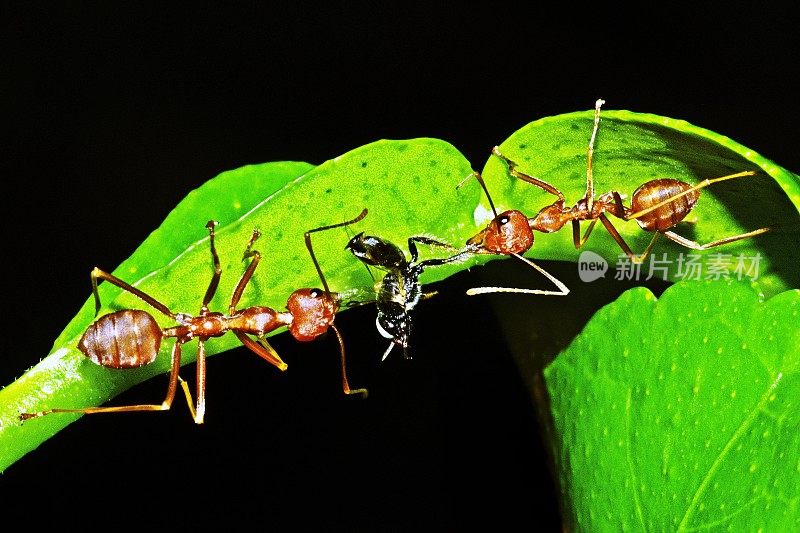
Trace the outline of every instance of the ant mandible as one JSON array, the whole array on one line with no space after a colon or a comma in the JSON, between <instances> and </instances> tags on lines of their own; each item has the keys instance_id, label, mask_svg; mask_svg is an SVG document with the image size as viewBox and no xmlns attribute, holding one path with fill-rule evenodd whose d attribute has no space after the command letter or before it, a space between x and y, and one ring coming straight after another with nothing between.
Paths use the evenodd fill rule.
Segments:
<instances>
[{"instance_id":1,"label":"ant mandible","mask_svg":"<svg viewBox=\"0 0 800 533\"><path fill-rule=\"evenodd\" d=\"M412 359L408 349L412 323L410 313L421 299L433 296L435 292L424 293L418 279L426 267L437 266L459 261L469 256L471 252L461 251L450 257L418 261L417 243L441 247L452 250L456 249L449 244L424 236L413 236L408 239L408 248L411 255L411 261L407 260L403 251L395 244L379 237L366 235L362 232L353 237L345 247L368 267L374 266L387 272L376 285L376 302L377 309L376 328L383 337L392 340L382 356L384 361L395 346L402 347L405 359Z\"/></svg>"},{"instance_id":2,"label":"ant mandible","mask_svg":"<svg viewBox=\"0 0 800 533\"><path fill-rule=\"evenodd\" d=\"M174 337L168 387L165 399L161 404L149 404L80 408L55 408L33 413L21 413L20 420L26 420L54 413L81 413L88 414L118 412L161 411L170 409L180 381L192 416L196 424L204 423L206 378L205 343L210 337L219 337L231 330L243 345L283 371L288 367L268 342L265 335L285 325L296 340L303 342L314 340L330 329L337 335L341 355L343 391L347 394L367 394L367 389L350 389L346 375L344 340L332 322L340 305L338 295L330 291L313 250L311 239L312 233L353 224L368 215L365 208L359 216L351 220L310 230L305 233L305 243L325 289L305 288L294 291L287 300L287 312L278 312L266 306L252 306L238 311L236 307L261 258L260 252L251 248L261 233L255 229L248 242L242 259L253 258L234 289L227 315L209 310L208 305L216 292L222 272L214 241L216 221L207 222L214 272L197 316L175 313L153 297L111 274L96 268L90 273L97 314L101 306L98 290L98 280L107 281L134 295L180 325L161 329L151 314L143 310L123 309L102 316L87 328L78 343L78 349L94 363L112 369L128 369L150 364L156 359L163 338ZM198 339L196 371L196 404L192 399L188 384L179 375L182 345L194 338ZM256 336L257 342L248 336Z\"/></svg>"},{"instance_id":3,"label":"ant mandible","mask_svg":"<svg viewBox=\"0 0 800 533\"><path fill-rule=\"evenodd\" d=\"M771 229L767 227L701 244L681 236L670 230L684 219L694 207L700 195L701 189L718 182L741 177L755 175L756 171L745 171L710 179L706 179L695 185L671 178L664 178L647 181L638 187L633 193L630 207L624 206L619 191L610 191L595 198L592 165L594 146L600 120L600 109L605 100L597 99L595 107L594 124L587 155L586 193L573 207L565 207L565 196L559 189L540 179L518 171L516 163L501 153L497 146L491 152L505 162L511 175L536 186L558 197L554 203L541 209L534 217L529 218L519 211L506 211L498 216L483 230L469 240L468 245L475 247L483 253L521 254L534 244L532 231L551 233L559 230L568 222L572 223L573 243L577 250L585 244L598 219L633 263L642 263L661 235L685 247L696 250L704 250L761 234ZM641 228L655 234L642 254L636 256L608 218L606 212L626 221L635 219ZM582 237L580 230L580 221L592 221ZM479 173L475 172L469 176L475 176L486 191L485 183Z\"/></svg>"}]
</instances>

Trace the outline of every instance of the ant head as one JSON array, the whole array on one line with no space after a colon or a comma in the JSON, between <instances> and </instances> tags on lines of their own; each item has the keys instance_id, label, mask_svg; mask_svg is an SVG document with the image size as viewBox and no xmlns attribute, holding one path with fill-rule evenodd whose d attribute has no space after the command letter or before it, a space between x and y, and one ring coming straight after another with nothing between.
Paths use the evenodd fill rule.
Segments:
<instances>
[{"instance_id":1,"label":"ant head","mask_svg":"<svg viewBox=\"0 0 800 533\"><path fill-rule=\"evenodd\" d=\"M407 263L406 257L401 249L392 243L374 236L366 236L361 232L353 237L344 248L349 250L360 260L367 265L374 266L386 269L393 269L400 268Z\"/></svg>"},{"instance_id":2,"label":"ant head","mask_svg":"<svg viewBox=\"0 0 800 533\"><path fill-rule=\"evenodd\" d=\"M477 253L509 254L514 253L522 254L533 245L534 237L527 218L523 213L517 210L508 210L498 215L482 230L467 241L467 246L477 248Z\"/></svg>"},{"instance_id":3,"label":"ant head","mask_svg":"<svg viewBox=\"0 0 800 533\"><path fill-rule=\"evenodd\" d=\"M335 315L339 308L339 301L335 293L329 293L319 289L303 288L293 292L287 302L287 309L293 318L292 322L288 327L289 331L293 337L299 341L312 341L327 331L329 327L333 322Z\"/></svg>"}]
</instances>

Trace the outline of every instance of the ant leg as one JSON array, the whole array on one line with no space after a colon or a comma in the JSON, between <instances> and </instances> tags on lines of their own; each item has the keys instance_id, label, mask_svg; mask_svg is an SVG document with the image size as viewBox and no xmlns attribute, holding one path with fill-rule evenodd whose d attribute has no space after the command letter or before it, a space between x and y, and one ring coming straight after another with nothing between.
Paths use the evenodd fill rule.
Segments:
<instances>
[{"instance_id":1,"label":"ant leg","mask_svg":"<svg viewBox=\"0 0 800 533\"><path fill-rule=\"evenodd\" d=\"M639 211L634 213L627 213L622 219L627 220L636 219L664 206L685 195L690 194L696 191L718 182L741 177L755 175L756 171L746 171L711 179L706 179L694 186L688 189L669 197L664 200Z\"/></svg>"},{"instance_id":2,"label":"ant leg","mask_svg":"<svg viewBox=\"0 0 800 533\"><path fill-rule=\"evenodd\" d=\"M261 235L261 233L257 227L253 231L243 254L242 260L246 259L258 253L258 251L252 249L255 242Z\"/></svg>"},{"instance_id":3,"label":"ant leg","mask_svg":"<svg viewBox=\"0 0 800 533\"><path fill-rule=\"evenodd\" d=\"M458 262L467 259L473 255L473 253L469 251L462 251L451 256L446 258L436 259L428 259L417 263L417 267L421 270L429 266L438 266L454 262ZM416 261L416 257L414 257L413 261Z\"/></svg>"},{"instance_id":4,"label":"ant leg","mask_svg":"<svg viewBox=\"0 0 800 533\"><path fill-rule=\"evenodd\" d=\"M98 279L109 282L136 296L168 317L175 319L176 315L168 308L163 304L154 298L133 286L109 273L101 270L95 266L91 273L91 279L96 306L96 315L101 306L98 289Z\"/></svg>"},{"instance_id":5,"label":"ant leg","mask_svg":"<svg viewBox=\"0 0 800 533\"><path fill-rule=\"evenodd\" d=\"M366 388L352 389L350 387L347 378L345 351L344 341L342 336L335 325L331 324L330 327L334 332L336 334L340 349L341 358L342 382L343 392L348 395L353 394L360 394L365 399L368 395L368 391Z\"/></svg>"},{"instance_id":6,"label":"ant leg","mask_svg":"<svg viewBox=\"0 0 800 533\"><path fill-rule=\"evenodd\" d=\"M243 292L252 277L255 270L261 258L261 254L257 250L252 250L252 246L256 239L260 238L260 232L256 229L252 234L244 253L243 260L249 257L253 258L238 282L233 293L229 307L229 315L233 315L240 300ZM261 339L257 342L255 342L243 332L232 330L243 345L279 369L284 371L289 367L269 344L265 339Z\"/></svg>"},{"instance_id":7,"label":"ant leg","mask_svg":"<svg viewBox=\"0 0 800 533\"><path fill-rule=\"evenodd\" d=\"M189 388L188 384L183 378L178 377L192 417L196 424L204 424L205 404L206 374L206 359L205 354L204 339L198 339L198 349L196 365L196 388L197 392L196 405L193 400Z\"/></svg>"},{"instance_id":8,"label":"ant leg","mask_svg":"<svg viewBox=\"0 0 800 533\"><path fill-rule=\"evenodd\" d=\"M409 243L409 247L411 247L413 243L418 243L445 248L451 250L457 250L457 248L447 243L431 238L423 236L413 236L408 239Z\"/></svg>"},{"instance_id":9,"label":"ant leg","mask_svg":"<svg viewBox=\"0 0 800 533\"><path fill-rule=\"evenodd\" d=\"M386 359L395 346L395 342L391 341L393 342L390 342L387 348L383 354L381 360L382 361L386 360Z\"/></svg>"},{"instance_id":10,"label":"ant leg","mask_svg":"<svg viewBox=\"0 0 800 533\"><path fill-rule=\"evenodd\" d=\"M315 232L346 226L357 222L363 219L368 213L368 209L364 208L360 214L354 218L340 223L319 227L305 232L304 236L306 245L325 292L327 295L331 295L329 287L313 249L311 238L311 234ZM340 349L342 376L342 385L343 391L346 395L355 394L359 394L363 397L367 397L368 391L364 388L351 390L347 379L345 350L344 341L339 331L331 321L329 328L333 330L337 337ZM368 265L364 264L372 279L376 280Z\"/></svg>"},{"instance_id":11,"label":"ant leg","mask_svg":"<svg viewBox=\"0 0 800 533\"><path fill-rule=\"evenodd\" d=\"M611 191L612 196L614 201L614 209L607 209L607 211L619 218L624 220L628 220L630 209L626 208L618 191Z\"/></svg>"},{"instance_id":12,"label":"ant leg","mask_svg":"<svg viewBox=\"0 0 800 533\"><path fill-rule=\"evenodd\" d=\"M495 146L492 151L492 154L502 159L507 165L509 174L517 178L532 184L558 197L562 201L566 201L565 197L562 192L555 187L544 181L538 178L524 174L516 170L517 164L508 158L500 152L499 147Z\"/></svg>"},{"instance_id":13,"label":"ant leg","mask_svg":"<svg viewBox=\"0 0 800 533\"><path fill-rule=\"evenodd\" d=\"M234 330L233 332L243 345L282 371L286 370L288 366L280 357L276 351L271 346L265 338L259 338L258 342L254 341L244 333Z\"/></svg>"},{"instance_id":14,"label":"ant leg","mask_svg":"<svg viewBox=\"0 0 800 533\"><path fill-rule=\"evenodd\" d=\"M424 300L427 299L434 297L438 295L438 291L434 290L433 291L423 292L420 297L420 298Z\"/></svg>"},{"instance_id":15,"label":"ant leg","mask_svg":"<svg viewBox=\"0 0 800 533\"><path fill-rule=\"evenodd\" d=\"M546 277L555 285L560 289L557 291L551 291L531 289L498 287L484 287L472 288L466 291L466 295L472 295L498 292L511 293L519 293L541 295L565 296L569 294L570 290L559 280L532 261L517 253L512 253L513 256L524 262L538 271Z\"/></svg>"},{"instance_id":16,"label":"ant leg","mask_svg":"<svg viewBox=\"0 0 800 533\"><path fill-rule=\"evenodd\" d=\"M413 236L408 239L408 247L412 258L412 262L416 262L418 258L418 251L416 245L416 243L426 244L427 245L440 247L452 251L457 251L459 249L447 243L423 236ZM428 263L425 264L432 264Z\"/></svg>"},{"instance_id":17,"label":"ant leg","mask_svg":"<svg viewBox=\"0 0 800 533\"><path fill-rule=\"evenodd\" d=\"M177 383L180 378L179 375L181 356L181 344L186 341L177 340L172 351L172 358L168 389L166 396L162 404L145 404L122 406L117 406L95 407L70 409L68 408L58 408L50 409L34 413L21 413L19 416L20 420L26 420L39 417L53 413L77 413L90 414L120 412L163 411L169 410L173 401L177 387ZM192 407L190 401L190 409L194 409Z\"/></svg>"},{"instance_id":18,"label":"ant leg","mask_svg":"<svg viewBox=\"0 0 800 533\"><path fill-rule=\"evenodd\" d=\"M597 222L597 219L592 220L589 225L584 234L582 238L580 235L580 221L574 219L572 220L573 238L573 242L576 249L579 249L583 247Z\"/></svg>"},{"instance_id":19,"label":"ant leg","mask_svg":"<svg viewBox=\"0 0 800 533\"><path fill-rule=\"evenodd\" d=\"M635 255L617 230L604 214L600 214L600 219L604 226L613 238L618 244L629 258L633 264L641 264L650 252L661 234L657 232L653 234L653 238L645 250L641 255Z\"/></svg>"},{"instance_id":20,"label":"ant leg","mask_svg":"<svg viewBox=\"0 0 800 533\"><path fill-rule=\"evenodd\" d=\"M681 236L671 231L667 231L662 234L668 238L679 244L691 249L698 250L706 250L721 245L762 234L770 230L770 227L765 227L753 231L738 235L728 237L707 243L702 245Z\"/></svg>"},{"instance_id":21,"label":"ant leg","mask_svg":"<svg viewBox=\"0 0 800 533\"><path fill-rule=\"evenodd\" d=\"M253 258L238 282L233 293L229 307L229 315L234 314L243 292L252 277L255 270L261 258L260 252L251 249L254 242L260 236L260 232L256 229L251 236L243 256L243 260L249 257Z\"/></svg>"},{"instance_id":22,"label":"ant leg","mask_svg":"<svg viewBox=\"0 0 800 533\"><path fill-rule=\"evenodd\" d=\"M219 223L213 220L211 220L205 225L209 232L210 247L214 269L214 273L202 302L200 314L208 313L208 305L217 290L221 275L221 269L217 252L215 247L214 240L215 236L214 227Z\"/></svg>"},{"instance_id":23,"label":"ant leg","mask_svg":"<svg viewBox=\"0 0 800 533\"><path fill-rule=\"evenodd\" d=\"M591 211L593 206L594 198L593 171L593 161L594 145L600 121L600 107L606 102L602 99L598 99L595 104L594 123L593 130L590 138L587 156L587 186L584 198L586 200L587 210Z\"/></svg>"},{"instance_id":24,"label":"ant leg","mask_svg":"<svg viewBox=\"0 0 800 533\"><path fill-rule=\"evenodd\" d=\"M639 256L631 257L632 262L636 264L641 264L648 255L654 246L654 245L662 233L656 232L648 245L643 253Z\"/></svg>"},{"instance_id":25,"label":"ant leg","mask_svg":"<svg viewBox=\"0 0 800 533\"><path fill-rule=\"evenodd\" d=\"M160 311L170 318L175 319L175 314L168 307L149 295L130 284L107 272L95 267L92 271L91 275L92 283L92 294L94 294L94 308L95 316L100 310L100 294L97 289L97 280L100 279L111 283L124 290L129 292L152 307ZM217 223L211 219L206 225L209 231L211 239L211 252L214 259L214 274L204 300L203 307L208 312L207 305L216 290L222 271L219 266L219 259L214 248L214 227Z\"/></svg>"},{"instance_id":26,"label":"ant leg","mask_svg":"<svg viewBox=\"0 0 800 533\"><path fill-rule=\"evenodd\" d=\"M196 424L202 424L204 420L206 401L205 393L206 389L206 368L205 339L201 338L198 341L198 347L196 363L196 408L192 409L190 401L189 404L191 413ZM188 393L188 387L183 380L182 385L187 396L188 401L191 397Z\"/></svg>"}]
</instances>

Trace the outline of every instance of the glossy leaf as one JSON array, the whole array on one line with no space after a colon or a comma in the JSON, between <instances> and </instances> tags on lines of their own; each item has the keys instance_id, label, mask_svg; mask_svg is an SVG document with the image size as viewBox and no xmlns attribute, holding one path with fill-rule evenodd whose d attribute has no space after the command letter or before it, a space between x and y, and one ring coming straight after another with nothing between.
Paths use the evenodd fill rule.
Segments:
<instances>
[{"instance_id":1,"label":"glossy leaf","mask_svg":"<svg viewBox=\"0 0 800 533\"><path fill-rule=\"evenodd\" d=\"M235 221L247 213L256 205L292 181L315 167L306 162L271 162L245 166L222 173L188 194L168 215L159 227L155 229L135 251L113 271L121 279L130 281L166 266L197 240L207 234L204 225L207 220L215 220L223 227ZM65 341L67 336L72 336L84 328L88 317L94 318L94 300L86 301L78 314L65 329L55 342L56 346ZM87 272L87 293L90 289L89 276Z\"/></svg>"},{"instance_id":2,"label":"glossy leaf","mask_svg":"<svg viewBox=\"0 0 800 533\"><path fill-rule=\"evenodd\" d=\"M26 404L36 411L45 406L87 406L98 405L132 385L147 378L148 371L121 372L104 370L84 360L75 347L76 339L95 317L94 300L89 298L55 341L52 353L18 380L0 391L0 470L4 468L75 419L74 415L54 416L40 420L42 424L21 424L16 418ZM160 227L153 232L134 253L113 271L120 278L134 282L166 265L206 232L203 225L208 219L216 219L223 225L235 221L259 202L314 167L305 162L276 162L247 166L224 172L187 195L170 213ZM168 360L169 355L163 352L158 372L164 372L163 362ZM88 271L86 281L88 295L91 290ZM156 298L163 291L152 289ZM197 308L198 301L193 301L190 309ZM114 304L106 299L105 303L111 308ZM137 302L136 309L145 305Z\"/></svg>"},{"instance_id":3,"label":"glossy leaf","mask_svg":"<svg viewBox=\"0 0 800 533\"><path fill-rule=\"evenodd\" d=\"M800 290L787 291L763 302L751 285L740 282L681 282L667 289L658 300L645 288L632 289L596 313L567 350L560 354L544 373L551 400L556 454L568 517L577 531L628 530L659 531L731 530L736 531L796 531L800 526L800 352Z\"/></svg>"},{"instance_id":4,"label":"glossy leaf","mask_svg":"<svg viewBox=\"0 0 800 533\"><path fill-rule=\"evenodd\" d=\"M380 141L355 150L310 170L306 164L275 164L261 168L244 168L211 181L194 193L113 273L153 296L173 311L195 313L213 273L205 221L212 217L220 221L216 240L223 276L210 309L226 311L234 287L244 269L243 253L254 228L263 232L255 247L263 257L238 307L265 305L283 311L287 297L297 288L321 286L304 241L304 231L353 218L369 205L369 216L349 231L371 231L404 247L407 236L424 233L452 243L463 243L472 231L471 216L480 191L465 194L456 190L456 184L471 171L469 164L453 146L433 138L407 141ZM59 337L49 356L0 393L3 410L0 421L0 468L3 468L79 416L70 414L51 415L21 423L16 419L20 412L35 412L51 407L100 405L135 384L168 370L172 341L166 339L156 362L140 369L116 371L94 365L76 349L77 341L94 318L94 301L90 298ZM313 234L314 250L332 290L370 289L374 283L368 271L343 248L349 237L347 229ZM100 314L123 308L148 308L140 300L110 284L102 283L99 290L103 305ZM209 356L241 344L232 334L205 343ZM459 267L448 267L425 273L427 280L440 279ZM183 350L183 363L193 362L195 343L187 343ZM264 178L266 185L250 192L251 181ZM173 325L166 318L152 312L162 326ZM443 251L422 249L421 256ZM331 357L339 355L332 345Z\"/></svg>"},{"instance_id":5,"label":"glossy leaf","mask_svg":"<svg viewBox=\"0 0 800 533\"><path fill-rule=\"evenodd\" d=\"M663 237L640 269L643 276L651 274L671 280L702 279L708 275L756 278L767 296L800 285L800 246L800 178L731 139L683 121L649 114L609 110L602 112L594 150L593 176L596 196L611 190L619 191L629 206L632 193L640 184L653 179L668 177L694 184L706 178L713 178L748 170L758 170L757 175L717 183L703 189L698 203L685 222L677 226L676 233L701 244L777 224L784 226L774 232L699 252L673 243ZM592 132L594 112L588 111L550 117L535 121L521 128L500 144L502 153L517 163L520 172L539 178L562 190L570 207L586 193L587 155L589 139ZM612 273L618 267L633 276L633 268L605 228L598 224L581 250L575 249L569 224L555 234L535 234L536 241L528 256L542 259L577 260L581 251L589 250L603 257ZM555 201L556 197L533 185L509 176L506 165L493 156L484 167L483 174L498 210L519 209L531 217L543 207ZM635 253L642 253L653 235L640 229L635 221L624 222L611 216L611 220ZM491 216L485 199L475 217L484 224Z\"/></svg>"},{"instance_id":6,"label":"glossy leaf","mask_svg":"<svg viewBox=\"0 0 800 533\"><path fill-rule=\"evenodd\" d=\"M455 188L471 170L469 162L451 144L431 138L406 141L379 141L354 150L314 168L304 163L276 163L225 173L190 195L115 273L177 311L196 312L212 272L205 221L211 217L220 220L217 243L224 276L210 308L225 311L233 288L243 269L242 252L255 227L264 234L256 245L264 257L239 306L258 304L282 309L289 294L298 287L320 285L302 238L305 230L352 218L367 206L371 214L352 228L314 234L315 251L332 291L370 290L373 282L366 269L342 248L352 232L364 231L386 238L405 248L408 236L425 233L459 246L485 225L487 210L481 189L474 183ZM595 179L623 192L665 168L675 172L671 176L699 178L733 169L763 167L773 178L737 180L732 186L741 188L732 201L718 202L714 196L702 198L703 206L723 218L747 228L776 222L796 223L799 194L795 176L723 137L679 121L635 113L607 111L604 116L596 153ZM19 425L17 413L55 406L98 406L133 385L167 370L171 342L165 342L158 362L139 370L115 372L92 365L74 348L78 338L94 318L94 304L89 298L55 343L52 354L0 393L0 470L78 417L70 415L48 416ZM518 159L522 168L558 185L570 198L579 198L585 174L585 150L591 128L591 111L546 118L523 128L502 145L508 155ZM767 293L798 284L796 265L800 247L787 245L787 234L775 232L750 243L731 245L730 254L740 246L757 246L771 268L760 277ZM512 181L493 158L484 171L496 204L532 211L551 199L544 199L533 186ZM574 260L577 255L566 233L541 236L530 256ZM126 307L143 308L141 301L106 284L101 284L102 313ZM482 255L461 264L426 270L420 281L429 284L494 257ZM232 335L207 342L209 355L239 345ZM184 347L184 364L194 360L193 342ZM531 278L538 288L553 289L545 279ZM422 250L422 256L441 255L441 250ZM265 185L252 186L264 172ZM754 198L752 205L739 199ZM592 235L593 241L608 237ZM633 233L624 229L626 240ZM283 356L291 365L291 354Z\"/></svg>"}]
</instances>

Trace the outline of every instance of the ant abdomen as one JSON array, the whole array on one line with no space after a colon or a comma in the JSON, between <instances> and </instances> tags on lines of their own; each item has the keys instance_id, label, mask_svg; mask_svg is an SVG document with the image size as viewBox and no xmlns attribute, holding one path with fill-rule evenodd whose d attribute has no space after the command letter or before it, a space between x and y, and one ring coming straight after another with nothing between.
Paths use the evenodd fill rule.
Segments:
<instances>
[{"instance_id":1,"label":"ant abdomen","mask_svg":"<svg viewBox=\"0 0 800 533\"><path fill-rule=\"evenodd\" d=\"M693 186L678 179L664 178L649 181L638 187L633 194L631 204L631 211L637 213L677 195L681 193L686 193L636 219L642 228L649 231L666 231L682 221L694 207L700 195L700 190L696 189L687 193Z\"/></svg>"},{"instance_id":2,"label":"ant abdomen","mask_svg":"<svg viewBox=\"0 0 800 533\"><path fill-rule=\"evenodd\" d=\"M126 309L107 314L99 318L86 329L78 344L78 349L87 357L97 364L105 367L118 369L135 368L151 363L155 360L159 350L163 334L155 319L146 311Z\"/></svg>"}]
</instances>

